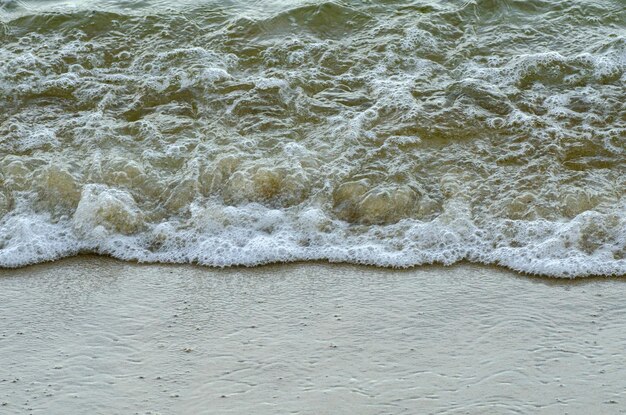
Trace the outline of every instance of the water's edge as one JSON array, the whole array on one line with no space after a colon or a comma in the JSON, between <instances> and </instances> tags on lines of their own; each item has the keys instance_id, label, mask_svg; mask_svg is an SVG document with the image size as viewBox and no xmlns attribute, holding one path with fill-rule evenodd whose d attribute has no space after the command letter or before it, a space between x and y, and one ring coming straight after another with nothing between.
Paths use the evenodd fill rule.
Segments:
<instances>
[{"instance_id":1,"label":"water's edge","mask_svg":"<svg viewBox=\"0 0 626 415\"><path fill-rule=\"evenodd\" d=\"M53 267L61 267L68 264L86 264L97 267L100 262L112 262L131 266L151 268L149 267L187 268L210 271L223 271L227 273L240 270L258 270L265 273L275 269L287 267L317 266L342 267L353 267L357 269L376 270L384 275L393 273L408 274L419 271L439 269L448 270L463 268L470 270L490 270L507 274L509 277L528 279L552 285L557 284L577 284L608 280L615 280L620 281L626 279L626 273L609 275L597 274L563 277L526 272L513 269L505 265L473 262L465 260L456 262L452 264L445 264L437 262L403 267L383 266L354 263L345 261L311 260L297 260L285 262L271 262L255 265L237 265L215 266L192 263L160 262L152 262L120 259L110 255L93 253L81 253L76 255L68 256L47 261L39 262L12 267L0 266L0 277L7 276Z\"/></svg>"}]
</instances>

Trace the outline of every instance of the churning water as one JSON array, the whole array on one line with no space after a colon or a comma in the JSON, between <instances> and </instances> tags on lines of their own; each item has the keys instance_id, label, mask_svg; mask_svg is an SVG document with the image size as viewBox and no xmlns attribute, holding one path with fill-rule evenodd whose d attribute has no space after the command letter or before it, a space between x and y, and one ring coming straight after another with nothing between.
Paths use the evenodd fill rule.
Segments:
<instances>
[{"instance_id":1,"label":"churning water","mask_svg":"<svg viewBox=\"0 0 626 415\"><path fill-rule=\"evenodd\" d=\"M554 276L621 275L626 273L626 6L622 0L326 1L281 0L121 1L1 1L0 50L0 267L15 267L90 251L129 260L196 263L217 266L305 260L324 260L402 267L435 262L449 264L462 260L503 265L517 270Z\"/></svg>"}]
</instances>

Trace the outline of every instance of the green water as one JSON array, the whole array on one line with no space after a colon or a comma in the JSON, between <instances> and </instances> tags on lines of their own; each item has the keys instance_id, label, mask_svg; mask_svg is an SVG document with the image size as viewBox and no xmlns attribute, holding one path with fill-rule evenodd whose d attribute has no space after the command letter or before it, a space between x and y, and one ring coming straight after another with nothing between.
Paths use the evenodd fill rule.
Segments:
<instances>
[{"instance_id":1,"label":"green water","mask_svg":"<svg viewBox=\"0 0 626 415\"><path fill-rule=\"evenodd\" d=\"M85 252L105 253L122 259L226 265L320 259L395 267L464 260L505 265L518 270L560 276L626 273L626 4L622 1L376 1L312 1L94 2L1 2L0 55L0 266L17 266Z\"/></svg>"}]
</instances>

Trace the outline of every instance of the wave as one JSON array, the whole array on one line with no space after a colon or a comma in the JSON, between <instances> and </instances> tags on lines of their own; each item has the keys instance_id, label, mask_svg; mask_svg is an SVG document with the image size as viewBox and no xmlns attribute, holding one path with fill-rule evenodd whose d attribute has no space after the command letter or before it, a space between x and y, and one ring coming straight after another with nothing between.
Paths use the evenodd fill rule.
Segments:
<instances>
[{"instance_id":1,"label":"wave","mask_svg":"<svg viewBox=\"0 0 626 415\"><path fill-rule=\"evenodd\" d=\"M324 260L396 267L464 261L503 265L524 272L563 277L626 274L626 109L623 104L626 80L626 43L616 2L534 2L478 1L431 5L384 2L272 2L264 11L247 2L205 2L169 7L167 2L147 2L129 9L118 2L70 9L60 4L35 10L12 5L0 34L0 244L0 267L16 267L85 252L108 254L121 259L154 262L188 262L214 266L256 265L270 262Z\"/></svg>"}]
</instances>

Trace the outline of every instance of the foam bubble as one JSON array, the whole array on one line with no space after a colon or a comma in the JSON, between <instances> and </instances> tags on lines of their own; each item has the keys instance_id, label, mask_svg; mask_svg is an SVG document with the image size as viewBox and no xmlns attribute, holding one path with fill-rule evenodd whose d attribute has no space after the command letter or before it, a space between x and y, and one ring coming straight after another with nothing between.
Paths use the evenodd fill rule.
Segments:
<instances>
[{"instance_id":1,"label":"foam bubble","mask_svg":"<svg viewBox=\"0 0 626 415\"><path fill-rule=\"evenodd\" d=\"M142 213L129 193L119 190L100 185L86 185L82 191L81 197L72 219L74 228L79 235L96 238L106 238L109 233L132 234L142 229L144 225Z\"/></svg>"}]
</instances>

